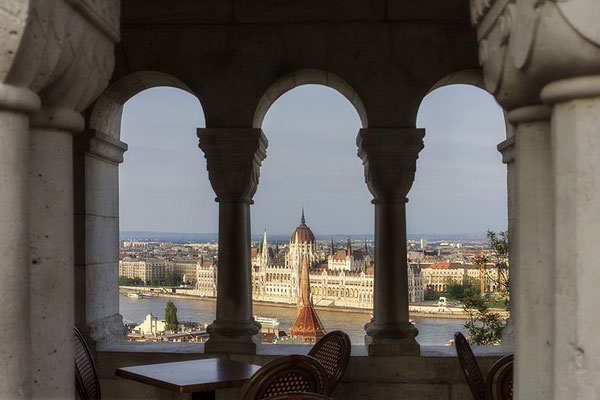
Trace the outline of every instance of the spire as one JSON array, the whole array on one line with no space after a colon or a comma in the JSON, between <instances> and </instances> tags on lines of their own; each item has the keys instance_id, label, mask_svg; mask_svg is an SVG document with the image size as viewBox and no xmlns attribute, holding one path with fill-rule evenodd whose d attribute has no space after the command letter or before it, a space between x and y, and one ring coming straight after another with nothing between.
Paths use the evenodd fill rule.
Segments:
<instances>
[{"instance_id":1,"label":"spire","mask_svg":"<svg viewBox=\"0 0 600 400\"><path fill-rule=\"evenodd\" d=\"M302 210L301 221L301 225L305 225L305 221L304 208L302 204Z\"/></svg>"},{"instance_id":2,"label":"spire","mask_svg":"<svg viewBox=\"0 0 600 400\"><path fill-rule=\"evenodd\" d=\"M267 239L266 228L264 232L264 237L262 245L262 253L264 257L268 257L268 246Z\"/></svg>"},{"instance_id":3,"label":"spire","mask_svg":"<svg viewBox=\"0 0 600 400\"><path fill-rule=\"evenodd\" d=\"M277 254L279 253L278 240L279 239L276 239L275 246L275 253Z\"/></svg>"},{"instance_id":4,"label":"spire","mask_svg":"<svg viewBox=\"0 0 600 400\"><path fill-rule=\"evenodd\" d=\"M365 235L364 244L364 255L367 256L369 255L368 250L367 242L366 237Z\"/></svg>"},{"instance_id":5,"label":"spire","mask_svg":"<svg viewBox=\"0 0 600 400\"><path fill-rule=\"evenodd\" d=\"M304 253L302 263L302 268L300 284L300 293L298 301L298 305L302 306L309 305L312 303L311 301L309 279L308 262L308 258L306 253Z\"/></svg>"},{"instance_id":6,"label":"spire","mask_svg":"<svg viewBox=\"0 0 600 400\"><path fill-rule=\"evenodd\" d=\"M335 248L334 244L333 237L331 237L331 241L330 254L332 257L335 253Z\"/></svg>"}]
</instances>

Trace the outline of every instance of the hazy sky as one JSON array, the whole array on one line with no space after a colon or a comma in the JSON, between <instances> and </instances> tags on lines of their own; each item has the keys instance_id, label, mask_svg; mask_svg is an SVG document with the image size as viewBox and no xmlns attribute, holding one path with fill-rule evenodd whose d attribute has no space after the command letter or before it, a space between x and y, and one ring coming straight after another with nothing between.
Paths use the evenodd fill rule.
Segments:
<instances>
[{"instance_id":1,"label":"hazy sky","mask_svg":"<svg viewBox=\"0 0 600 400\"><path fill-rule=\"evenodd\" d=\"M356 155L356 136L361 126L358 115L351 104L333 89L316 85L308 85L294 89L278 99L266 115L262 128L269 142L252 211L252 231L291 234L299 222L301 204L305 207L307 223L316 234L353 234L373 232L373 206L364 179L362 163ZM417 172L407 207L409 233L459 233L506 229L506 169L495 146L506 137L501 110L491 95L474 87L456 85L435 90L424 99L419 110L417 126L426 129L425 146L417 163ZM154 88L139 94L126 103L122 123L122 140L130 145L120 169L120 230L211 233L217 231L218 208L209 182L203 153L197 146L196 127L204 127L203 112L197 99L188 93L173 88Z\"/></svg>"}]
</instances>

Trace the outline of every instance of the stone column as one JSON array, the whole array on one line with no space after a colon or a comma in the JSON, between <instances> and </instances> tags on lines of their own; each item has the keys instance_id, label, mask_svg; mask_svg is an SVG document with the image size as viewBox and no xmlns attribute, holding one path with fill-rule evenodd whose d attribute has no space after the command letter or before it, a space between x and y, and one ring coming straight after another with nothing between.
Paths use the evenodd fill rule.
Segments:
<instances>
[{"instance_id":1,"label":"stone column","mask_svg":"<svg viewBox=\"0 0 600 400\"><path fill-rule=\"evenodd\" d=\"M123 154L127 149L127 145L113 136L89 127L84 133L75 136L73 160L74 164L75 258L75 324L81 331L90 335L98 349L112 342L125 339L122 317L119 313L118 262L119 256L119 178L118 167L123 161Z\"/></svg>"},{"instance_id":2,"label":"stone column","mask_svg":"<svg viewBox=\"0 0 600 400\"><path fill-rule=\"evenodd\" d=\"M250 252L250 206L258 185L260 165L266 154L267 140L260 129L242 128L224 128L220 129L206 128L198 129L199 147L204 151L211 184L217 195L216 200L219 204L219 239L216 319L207 329L211 338L205 343L205 352L232 353L255 353L260 340L257 334L261 326L254 321L252 309L252 292Z\"/></svg>"},{"instance_id":3,"label":"stone column","mask_svg":"<svg viewBox=\"0 0 600 400\"><path fill-rule=\"evenodd\" d=\"M375 206L375 263L373 320L365 326L366 335L365 340L369 355L380 356L420 354L420 347L415 338L419 331L409 322L408 284L406 244L406 197L414 179L418 154L423 147L424 130L411 128L372 128L361 129L357 137L358 153L364 164L366 183L374 198L372 202Z\"/></svg>"},{"instance_id":4,"label":"stone column","mask_svg":"<svg viewBox=\"0 0 600 400\"><path fill-rule=\"evenodd\" d=\"M28 200L30 196L29 185L29 119L27 114L40 108L40 98L33 92L25 88L0 83L0 159L0 220L2 224L0 231L0 258L2 262L2 279L0 279L0 303L3 304L2 321L0 325L0 367L3 372L0 376L0 393L8 398L29 398L31 377L30 370L30 322L28 318L30 306L29 293L29 268L31 261L29 254L29 211Z\"/></svg>"},{"instance_id":5,"label":"stone column","mask_svg":"<svg viewBox=\"0 0 600 400\"><path fill-rule=\"evenodd\" d=\"M514 135L504 141L498 144L497 149L502 155L502 162L507 165L507 191L508 241L509 269L508 268L509 280L509 294L515 294L516 270L518 267L517 257L518 258L516 231L516 216L515 195L516 189L515 164L515 139ZM515 305L514 298L510 298L510 315L506 322L506 325L503 331L502 338L502 344L509 345L514 345L514 322L516 317L517 309Z\"/></svg>"},{"instance_id":6,"label":"stone column","mask_svg":"<svg viewBox=\"0 0 600 400\"><path fill-rule=\"evenodd\" d=\"M518 248L517 267L514 273L512 302L520 315L527 315L527 318L519 318L515 330L516 376L521 376L525 373L530 374L531 383L527 385L517 385L515 392L517 398L550 397L552 392L552 371L538 366L552 364L552 354L549 350L555 347L552 332L554 324L553 305L553 296L555 284L554 267L554 229L555 225L550 133L550 109L542 104L514 109L508 115L509 121L515 125L516 191L515 203L516 209L516 235L519 241Z\"/></svg>"},{"instance_id":7,"label":"stone column","mask_svg":"<svg viewBox=\"0 0 600 400\"><path fill-rule=\"evenodd\" d=\"M72 136L84 128L84 118L78 113L69 109L43 107L41 111L32 117L30 143L30 198L30 230L31 252L30 256L31 286L31 301L34 306L30 313L32 336L31 351L33 364L32 397L66 398L71 397L74 389L73 350L74 300L73 259L73 186Z\"/></svg>"},{"instance_id":8,"label":"stone column","mask_svg":"<svg viewBox=\"0 0 600 400\"><path fill-rule=\"evenodd\" d=\"M550 83L542 91L542 100L553 105L551 134L552 148L553 185L555 202L556 232L556 244L554 254L556 259L554 312L556 320L554 326L554 371L552 388L555 399L582 398L595 398L600 392L600 347L597 342L600 323L597 292L600 285L600 271L598 265L598 252L600 245L600 75L561 80Z\"/></svg>"}]
</instances>

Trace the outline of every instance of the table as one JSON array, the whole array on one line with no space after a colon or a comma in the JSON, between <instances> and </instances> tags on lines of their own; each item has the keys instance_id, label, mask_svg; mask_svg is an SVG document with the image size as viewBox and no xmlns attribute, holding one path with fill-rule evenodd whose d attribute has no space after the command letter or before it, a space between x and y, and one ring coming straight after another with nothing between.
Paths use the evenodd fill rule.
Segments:
<instances>
[{"instance_id":1,"label":"table","mask_svg":"<svg viewBox=\"0 0 600 400\"><path fill-rule=\"evenodd\" d=\"M115 374L121 377L179 393L192 393L192 399L215 399L215 390L221 389L241 387L261 366L222 358L205 359L124 367L116 369Z\"/></svg>"}]
</instances>

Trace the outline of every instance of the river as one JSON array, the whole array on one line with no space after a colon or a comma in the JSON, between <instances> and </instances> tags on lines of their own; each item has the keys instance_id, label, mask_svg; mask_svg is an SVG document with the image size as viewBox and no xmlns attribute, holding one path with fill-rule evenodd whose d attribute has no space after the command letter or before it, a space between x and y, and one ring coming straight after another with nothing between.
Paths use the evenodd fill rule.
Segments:
<instances>
[{"instance_id":1,"label":"river","mask_svg":"<svg viewBox=\"0 0 600 400\"><path fill-rule=\"evenodd\" d=\"M466 332L463 325L465 321L461 319L449 319L414 317L415 325L420 330L416 340L422 345L442 345L451 339L456 331ZM318 314L324 326L327 331L341 330L347 333L354 344L364 343L364 325L371 319L368 313L337 311L329 311L319 310ZM126 321L141 323L149 312L160 319L164 319L164 314L166 303L170 298L158 297L136 299L127 297L121 292L119 296L120 302L120 311ZM205 323L211 323L215 317L215 302L210 300L194 299L171 298L177 309L177 313L179 321L195 321ZM276 318L280 321L280 330L289 331L296 317L296 308L261 305L254 305L253 309L256 316Z\"/></svg>"}]
</instances>

